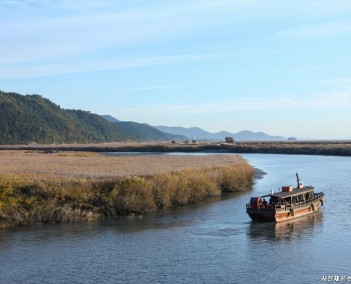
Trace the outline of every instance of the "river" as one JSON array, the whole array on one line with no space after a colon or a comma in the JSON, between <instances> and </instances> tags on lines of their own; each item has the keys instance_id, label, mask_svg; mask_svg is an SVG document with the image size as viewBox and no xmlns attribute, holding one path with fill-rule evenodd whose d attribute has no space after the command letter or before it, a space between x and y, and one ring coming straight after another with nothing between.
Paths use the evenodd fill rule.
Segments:
<instances>
[{"instance_id":1,"label":"river","mask_svg":"<svg viewBox=\"0 0 351 284\"><path fill-rule=\"evenodd\" d=\"M268 173L263 178L258 180L251 191L243 194L228 194L203 204L170 210L166 213L139 217L118 217L92 223L39 225L9 229L0 231L0 283L319 283L333 279L342 282L351 282L351 223L350 219L351 201L351 157L343 157L281 155L247 154L242 156L252 165ZM252 196L267 194L271 189L276 190L283 185L296 185L295 176L296 170L306 185L314 184L317 192L321 191L325 192L325 203L321 210L313 215L301 218L294 221L276 224L268 223L252 223L245 211L245 205Z\"/></svg>"}]
</instances>

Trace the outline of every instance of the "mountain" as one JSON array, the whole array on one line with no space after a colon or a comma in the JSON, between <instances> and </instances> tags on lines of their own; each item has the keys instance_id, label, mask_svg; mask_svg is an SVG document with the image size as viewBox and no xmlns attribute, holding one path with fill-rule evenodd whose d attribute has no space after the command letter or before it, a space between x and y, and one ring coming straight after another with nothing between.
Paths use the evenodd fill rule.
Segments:
<instances>
[{"instance_id":1,"label":"mountain","mask_svg":"<svg viewBox=\"0 0 351 284\"><path fill-rule=\"evenodd\" d=\"M171 134L163 132L145 123L140 123L129 121L121 121L109 115L102 115L102 117L111 122L112 122L119 127L124 129L131 133L140 140L147 140L151 141L152 140L156 141L173 140L186 140L186 137L182 135Z\"/></svg>"},{"instance_id":2,"label":"mountain","mask_svg":"<svg viewBox=\"0 0 351 284\"><path fill-rule=\"evenodd\" d=\"M207 140L224 140L224 138L228 136L234 138L235 141L282 141L287 139L281 136L271 136L265 133L261 132L254 132L247 130L242 131L237 133L232 133L225 131L215 133L211 133L197 127L188 128L180 127L156 126L153 127L167 133L186 136L188 139Z\"/></svg>"},{"instance_id":3,"label":"mountain","mask_svg":"<svg viewBox=\"0 0 351 284\"><path fill-rule=\"evenodd\" d=\"M110 115L102 115L102 117L111 122L135 135L138 139L143 140L153 140L157 141L172 140L184 140L188 139L185 136L181 135L169 134L161 131L145 123L140 123L129 121L121 121Z\"/></svg>"},{"instance_id":4,"label":"mountain","mask_svg":"<svg viewBox=\"0 0 351 284\"><path fill-rule=\"evenodd\" d=\"M101 116L88 111L63 109L49 100L37 95L28 95L24 96L16 93L8 93L0 91L0 144L17 144L40 143L50 144L53 143L97 143L117 141L127 141L132 140L136 141L155 140L161 141L168 140L186 140L184 136L165 133L149 125L133 122L123 122L109 115Z\"/></svg>"},{"instance_id":5,"label":"mountain","mask_svg":"<svg viewBox=\"0 0 351 284\"><path fill-rule=\"evenodd\" d=\"M38 95L22 95L15 93L8 93L0 91L0 144L10 144L43 143L47 144L56 143L97 143L117 141L131 141L154 140L154 141L195 139L200 140L223 140L227 136L233 137L236 141L245 140L265 141L272 140L285 140L280 136L270 136L261 132L254 133L250 131L244 131L234 134L224 131L216 133L211 133L197 127L190 128L176 127L168 127L162 126L154 127L147 124L121 121L109 115L101 116L88 111L63 109L49 100Z\"/></svg>"},{"instance_id":6,"label":"mountain","mask_svg":"<svg viewBox=\"0 0 351 284\"><path fill-rule=\"evenodd\" d=\"M256 141L280 141L287 140L287 139L281 136L272 136L267 134L263 132L252 132L248 130L245 130L232 135L235 137L233 138L239 141L241 140Z\"/></svg>"},{"instance_id":7,"label":"mountain","mask_svg":"<svg viewBox=\"0 0 351 284\"><path fill-rule=\"evenodd\" d=\"M163 132L176 135L181 135L186 137L186 139L191 139L195 138L198 139L211 140L213 135L213 134L206 131L200 128L196 127L189 128L179 127L156 126L155 126L153 127Z\"/></svg>"},{"instance_id":8,"label":"mountain","mask_svg":"<svg viewBox=\"0 0 351 284\"><path fill-rule=\"evenodd\" d=\"M69 110L63 109L49 100L37 95L22 95L15 93L8 93L0 91L0 144L21 144L34 142L39 143L83 143L135 140L139 139L134 134L108 121L100 116L87 111L77 110Z\"/></svg>"},{"instance_id":9,"label":"mountain","mask_svg":"<svg viewBox=\"0 0 351 284\"><path fill-rule=\"evenodd\" d=\"M101 115L102 117L109 121L113 123L117 122L121 121L119 120L114 117L110 115Z\"/></svg>"}]
</instances>

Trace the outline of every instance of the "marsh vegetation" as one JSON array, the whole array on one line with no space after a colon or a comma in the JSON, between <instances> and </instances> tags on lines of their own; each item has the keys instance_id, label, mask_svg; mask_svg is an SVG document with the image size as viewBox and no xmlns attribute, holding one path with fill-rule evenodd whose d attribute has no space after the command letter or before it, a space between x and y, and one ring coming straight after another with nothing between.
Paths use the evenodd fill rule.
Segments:
<instances>
[{"instance_id":1,"label":"marsh vegetation","mask_svg":"<svg viewBox=\"0 0 351 284\"><path fill-rule=\"evenodd\" d=\"M349 139L344 141L290 141L240 142L229 143L219 142L203 142L191 143L177 142L173 143L163 142L117 142L94 144L68 144L46 145L0 145L0 150L26 150L61 151L80 151L103 152L192 152L232 153L255 153L278 154L292 154L315 155L344 156L351 156L351 143Z\"/></svg>"},{"instance_id":2,"label":"marsh vegetation","mask_svg":"<svg viewBox=\"0 0 351 284\"><path fill-rule=\"evenodd\" d=\"M13 151L0 151L0 227L37 223L60 222L76 222L86 220L92 220L105 216L154 213L171 207L200 202L209 197L218 195L225 191L240 191L247 190L251 186L255 170L239 156L227 155L195 156L104 156L96 153L80 152L69 152L46 154L35 152Z\"/></svg>"}]
</instances>

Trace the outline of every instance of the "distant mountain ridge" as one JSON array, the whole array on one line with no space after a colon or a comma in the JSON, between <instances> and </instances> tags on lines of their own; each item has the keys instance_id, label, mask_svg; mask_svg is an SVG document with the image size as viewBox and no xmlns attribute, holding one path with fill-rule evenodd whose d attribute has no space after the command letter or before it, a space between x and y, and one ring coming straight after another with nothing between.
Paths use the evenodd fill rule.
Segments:
<instances>
[{"instance_id":1,"label":"distant mountain ridge","mask_svg":"<svg viewBox=\"0 0 351 284\"><path fill-rule=\"evenodd\" d=\"M188 139L207 140L219 140L223 141L227 136L234 138L234 140L239 141L282 141L287 139L281 136L271 136L263 132L254 132L247 130L241 131L237 133L232 133L225 131L221 131L216 133L212 133L204 130L198 127L186 128L182 127L155 126L155 128L167 133L178 135L185 135Z\"/></svg>"},{"instance_id":2,"label":"distant mountain ridge","mask_svg":"<svg viewBox=\"0 0 351 284\"><path fill-rule=\"evenodd\" d=\"M287 140L280 136L271 136L262 132L255 133L247 130L239 132L235 134L225 131L214 133L208 132L198 127L187 128L181 127L152 126L144 123L140 123L129 121L121 121L109 115L99 116L88 111L78 110L70 110L64 109L47 99L39 95L21 95L17 93L9 93L0 91L0 144L17 144L40 143L46 144L59 143L98 143L118 141L153 141L188 140L194 138L198 140L218 140L223 141L226 136L232 137L237 141L245 140L250 141Z\"/></svg>"},{"instance_id":3,"label":"distant mountain ridge","mask_svg":"<svg viewBox=\"0 0 351 284\"><path fill-rule=\"evenodd\" d=\"M137 141L183 139L185 137L164 133L148 125L131 122L121 122L111 116L107 117L114 122L112 122L101 116L88 111L63 109L49 100L39 95L21 95L17 93L8 93L0 91L0 144L19 144L38 143L42 144L63 143L98 143L120 141Z\"/></svg>"},{"instance_id":4,"label":"distant mountain ridge","mask_svg":"<svg viewBox=\"0 0 351 284\"><path fill-rule=\"evenodd\" d=\"M159 141L164 140L186 140L186 137L182 135L172 134L166 133L151 126L145 123L140 123L129 121L121 121L109 115L102 115L105 119L126 130L131 133L136 137L141 140L155 140Z\"/></svg>"}]
</instances>

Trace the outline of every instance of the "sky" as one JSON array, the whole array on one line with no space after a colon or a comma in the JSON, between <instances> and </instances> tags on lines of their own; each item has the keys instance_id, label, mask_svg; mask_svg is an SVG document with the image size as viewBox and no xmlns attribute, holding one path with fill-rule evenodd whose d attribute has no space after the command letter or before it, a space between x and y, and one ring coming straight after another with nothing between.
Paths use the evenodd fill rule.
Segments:
<instances>
[{"instance_id":1,"label":"sky","mask_svg":"<svg viewBox=\"0 0 351 284\"><path fill-rule=\"evenodd\" d=\"M262 131L271 135L309 139L351 139L351 21L351 2L347 0L150 0L74 0L0 0L0 90L24 94L39 94L64 108L87 110L97 114L109 114L120 120L168 126L199 127L211 132L225 130L235 133L243 130Z\"/></svg>"}]
</instances>

